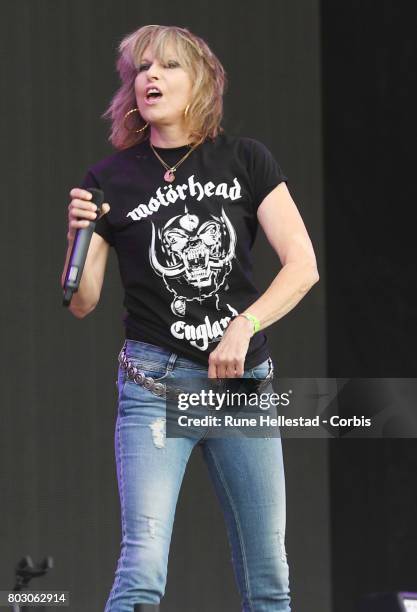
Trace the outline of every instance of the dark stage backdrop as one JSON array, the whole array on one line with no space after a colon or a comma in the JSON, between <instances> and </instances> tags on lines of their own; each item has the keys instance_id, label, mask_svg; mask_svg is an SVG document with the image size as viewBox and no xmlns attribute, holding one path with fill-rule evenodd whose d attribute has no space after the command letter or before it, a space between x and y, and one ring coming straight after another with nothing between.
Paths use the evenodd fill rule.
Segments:
<instances>
[{"instance_id":1,"label":"dark stage backdrop","mask_svg":"<svg viewBox=\"0 0 417 612\"><path fill-rule=\"evenodd\" d=\"M415 158L415 129L417 49L415 31L417 12L415 3L386 0L380 2L323 0L321 8L325 193L328 367L330 376L371 378L417 377L415 280L416 254L415 206L417 200ZM371 591L417 591L415 552L417 537L417 500L416 487L417 447L415 439L351 440L330 442L331 518L333 611L352 612L362 595ZM401 405L400 388L395 395L391 384L380 380L377 408L393 415ZM365 411L370 402L376 402L377 393L357 399Z\"/></svg>"},{"instance_id":2,"label":"dark stage backdrop","mask_svg":"<svg viewBox=\"0 0 417 612\"><path fill-rule=\"evenodd\" d=\"M2 229L2 337L0 458L1 462L0 589L12 588L14 563L25 553L37 560L48 554L54 556L55 566L47 578L31 583L33 588L70 590L73 610L80 612L101 612L112 583L121 541L119 507L113 445L116 398L117 355L123 342L122 295L115 254L111 253L100 303L94 313L79 321L63 308L60 281L66 249L68 193L78 184L88 166L113 151L107 141L108 127L100 118L118 84L114 66L117 46L122 37L145 23L185 25L207 40L224 64L230 80L227 96L224 127L231 132L260 139L271 149L289 178L289 188L305 221L316 250L321 280L296 308L268 330L277 372L282 376L325 376L326 340L324 297L322 162L320 80L319 0L177 2L117 0L15 0L2 2L1 39ZM236 612L240 609L223 518L201 456L194 452L188 466L177 509L170 555L167 588L161 609L173 612ZM283 440L288 495L287 545L295 612L329 612L331 599L327 443L323 440ZM256 276L260 290L266 289L281 265L260 231L256 245Z\"/></svg>"}]
</instances>

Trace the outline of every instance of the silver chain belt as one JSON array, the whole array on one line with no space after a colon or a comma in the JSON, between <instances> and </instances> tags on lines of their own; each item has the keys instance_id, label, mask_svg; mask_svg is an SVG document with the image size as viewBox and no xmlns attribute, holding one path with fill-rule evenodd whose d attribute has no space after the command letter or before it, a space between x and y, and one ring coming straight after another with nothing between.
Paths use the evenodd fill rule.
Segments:
<instances>
[{"instance_id":1,"label":"silver chain belt","mask_svg":"<svg viewBox=\"0 0 417 612\"><path fill-rule=\"evenodd\" d=\"M177 399L178 395L182 391L179 389L170 388L167 392L166 384L155 381L153 377L147 376L131 361L127 358L124 345L118 357L121 368L126 371L126 375L128 379L147 389L156 396L173 399Z\"/></svg>"},{"instance_id":2,"label":"silver chain belt","mask_svg":"<svg viewBox=\"0 0 417 612\"><path fill-rule=\"evenodd\" d=\"M178 396L183 390L171 387L167 388L166 384L156 381L151 377L146 375L131 361L127 357L124 345L118 357L121 368L126 371L126 375L128 379L147 389L156 396L177 400ZM258 393L263 388L264 388L274 376L272 361L269 356L269 372L265 379L260 382L256 389ZM220 384L221 379L218 379L217 384Z\"/></svg>"}]
</instances>

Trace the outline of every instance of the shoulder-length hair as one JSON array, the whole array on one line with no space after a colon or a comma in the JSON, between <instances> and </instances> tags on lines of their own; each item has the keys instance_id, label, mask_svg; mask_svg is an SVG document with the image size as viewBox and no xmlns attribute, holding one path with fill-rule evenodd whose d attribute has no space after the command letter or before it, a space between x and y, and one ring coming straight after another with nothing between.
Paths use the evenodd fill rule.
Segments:
<instances>
[{"instance_id":1,"label":"shoulder-length hair","mask_svg":"<svg viewBox=\"0 0 417 612\"><path fill-rule=\"evenodd\" d=\"M180 63L189 74L193 83L192 98L186 117L192 144L203 141L207 138L213 139L224 131L220 124L223 116L223 95L227 82L226 72L218 59L203 40L186 29L174 26L146 25L126 36L119 45L119 55L116 65L122 84L113 97L109 106L102 117L111 119L111 131L109 139L116 149L124 149L145 140L148 136L148 129L136 134L134 130L142 127L146 124L139 112L132 113L128 118L128 130L125 124L125 114L133 108L137 108L134 84L144 51L150 45L158 61L163 63L167 60L166 53L166 44L172 42Z\"/></svg>"}]
</instances>

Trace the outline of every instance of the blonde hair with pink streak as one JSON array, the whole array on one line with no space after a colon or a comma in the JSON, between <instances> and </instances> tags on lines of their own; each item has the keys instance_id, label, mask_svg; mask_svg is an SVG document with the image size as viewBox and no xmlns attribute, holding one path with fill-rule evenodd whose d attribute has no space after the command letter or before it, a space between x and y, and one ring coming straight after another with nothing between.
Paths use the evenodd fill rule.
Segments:
<instances>
[{"instance_id":1,"label":"blonde hair with pink streak","mask_svg":"<svg viewBox=\"0 0 417 612\"><path fill-rule=\"evenodd\" d=\"M221 63L203 40L186 29L174 26L146 25L126 36L119 45L119 55L116 65L121 81L121 85L114 95L108 108L102 116L111 119L111 131L109 139L116 149L124 149L147 139L147 130L137 133L132 130L142 128L146 124L138 111L129 115L128 126L132 131L128 131L124 125L124 118L127 112L133 108L137 108L134 87L134 83L143 54L146 48L150 45L159 62L166 62L166 43L173 43L179 62L189 74L193 83L192 99L187 115L187 122L191 136L190 145L208 138L213 139L224 130L220 125L223 115L223 96L227 81L226 73Z\"/></svg>"}]
</instances>

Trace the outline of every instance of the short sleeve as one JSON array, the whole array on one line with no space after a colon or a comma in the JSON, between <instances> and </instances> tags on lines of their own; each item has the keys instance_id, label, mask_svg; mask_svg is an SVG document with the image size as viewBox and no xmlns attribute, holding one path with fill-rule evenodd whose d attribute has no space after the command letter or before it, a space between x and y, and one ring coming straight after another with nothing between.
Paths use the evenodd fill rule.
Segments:
<instances>
[{"instance_id":1,"label":"short sleeve","mask_svg":"<svg viewBox=\"0 0 417 612\"><path fill-rule=\"evenodd\" d=\"M283 172L277 161L267 147L260 142L254 139L246 139L250 147L250 155L249 170L251 177L253 201L255 212L266 196L278 185L282 182L288 182L288 178Z\"/></svg>"},{"instance_id":2,"label":"short sleeve","mask_svg":"<svg viewBox=\"0 0 417 612\"><path fill-rule=\"evenodd\" d=\"M94 232L100 235L110 246L114 246L114 240L113 229L109 222L108 216L110 213L110 211L104 215L96 221ZM88 170L81 184L81 188L86 189L90 187L101 189L99 182L91 170Z\"/></svg>"}]
</instances>

